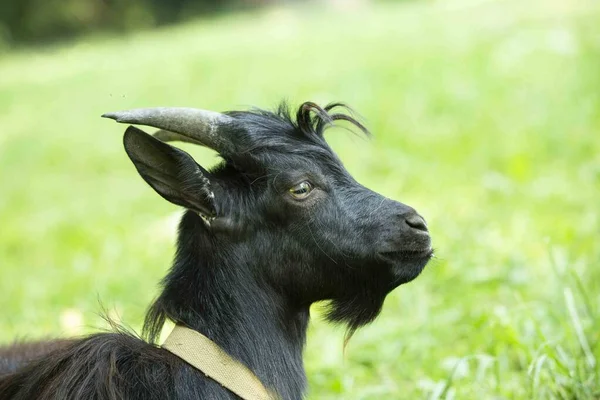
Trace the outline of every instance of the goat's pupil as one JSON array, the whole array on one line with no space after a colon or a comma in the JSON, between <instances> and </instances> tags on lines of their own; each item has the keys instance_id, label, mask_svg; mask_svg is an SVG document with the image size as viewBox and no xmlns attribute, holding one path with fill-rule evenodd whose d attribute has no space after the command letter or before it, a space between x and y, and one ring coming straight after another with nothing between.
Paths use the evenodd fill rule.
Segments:
<instances>
[{"instance_id":1,"label":"goat's pupil","mask_svg":"<svg viewBox=\"0 0 600 400\"><path fill-rule=\"evenodd\" d=\"M299 184L295 186L290 189L290 192L295 198L300 199L306 198L312 190L313 188L311 184L307 181L304 181Z\"/></svg>"}]
</instances>

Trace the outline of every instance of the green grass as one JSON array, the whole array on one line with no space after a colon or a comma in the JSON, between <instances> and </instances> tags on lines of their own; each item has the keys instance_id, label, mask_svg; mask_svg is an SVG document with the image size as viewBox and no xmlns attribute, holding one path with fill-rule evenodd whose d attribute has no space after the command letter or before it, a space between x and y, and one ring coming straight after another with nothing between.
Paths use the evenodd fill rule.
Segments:
<instances>
[{"instance_id":1,"label":"green grass","mask_svg":"<svg viewBox=\"0 0 600 400\"><path fill-rule=\"evenodd\" d=\"M274 106L283 97L292 102L342 100L353 106L376 136L372 142L333 131L328 137L351 172L368 187L416 207L429 222L438 256L418 279L389 295L379 320L356 334L343 354L343 330L324 324L315 307L306 354L311 399L600 399L600 9L594 1L509 1L376 4L358 11L336 12L314 6L230 15L125 37L96 37L43 49L17 50L0 56L0 341L89 332L103 327L98 299L130 326L139 329L145 307L157 293L157 282L166 271L173 252L173 222L180 211L154 194L139 178L121 148L122 127L98 117L103 112L141 106L184 105L218 110ZM185 147L208 166L216 160L210 151Z\"/></svg>"}]
</instances>

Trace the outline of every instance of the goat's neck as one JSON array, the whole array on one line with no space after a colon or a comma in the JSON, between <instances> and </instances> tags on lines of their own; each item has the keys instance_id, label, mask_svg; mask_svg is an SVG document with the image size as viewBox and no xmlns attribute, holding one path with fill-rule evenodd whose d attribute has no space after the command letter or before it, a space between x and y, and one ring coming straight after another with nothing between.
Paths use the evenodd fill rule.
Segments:
<instances>
[{"instance_id":1,"label":"goat's neck","mask_svg":"<svg viewBox=\"0 0 600 400\"><path fill-rule=\"evenodd\" d=\"M302 357L309 317L308 307L294 307L269 286L251 272L256 270L236 247L206 254L210 245L199 233L187 243L182 243L183 236L190 237L186 231L186 220L194 219L186 214L180 228L180 239L178 253L173 269L164 282L164 290L159 300L168 316L209 337L229 354L243 362L268 386L275 389L284 399L301 399L306 383ZM193 224L198 221L187 221Z\"/></svg>"}]
</instances>

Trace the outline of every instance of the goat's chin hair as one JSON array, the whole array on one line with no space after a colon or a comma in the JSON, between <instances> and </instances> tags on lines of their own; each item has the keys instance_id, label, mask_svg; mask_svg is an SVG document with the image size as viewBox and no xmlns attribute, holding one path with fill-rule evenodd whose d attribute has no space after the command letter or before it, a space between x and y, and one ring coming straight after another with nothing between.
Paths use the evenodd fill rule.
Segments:
<instances>
[{"instance_id":1,"label":"goat's chin hair","mask_svg":"<svg viewBox=\"0 0 600 400\"><path fill-rule=\"evenodd\" d=\"M337 324L345 324L347 327L344 340L344 349L357 330L362 327L374 321L381 311L385 297L385 294L361 297L357 297L330 300L326 307L325 319L329 322Z\"/></svg>"}]
</instances>

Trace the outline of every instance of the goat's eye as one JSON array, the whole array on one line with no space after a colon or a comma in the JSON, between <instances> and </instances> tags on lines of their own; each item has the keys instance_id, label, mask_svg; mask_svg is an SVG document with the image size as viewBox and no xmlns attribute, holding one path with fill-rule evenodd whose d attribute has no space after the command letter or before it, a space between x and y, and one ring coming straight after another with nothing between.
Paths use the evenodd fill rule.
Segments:
<instances>
[{"instance_id":1,"label":"goat's eye","mask_svg":"<svg viewBox=\"0 0 600 400\"><path fill-rule=\"evenodd\" d=\"M303 199L307 198L310 193L313 189L313 187L311 183L307 181L303 181L289 190L290 194L296 199L302 200Z\"/></svg>"}]
</instances>

